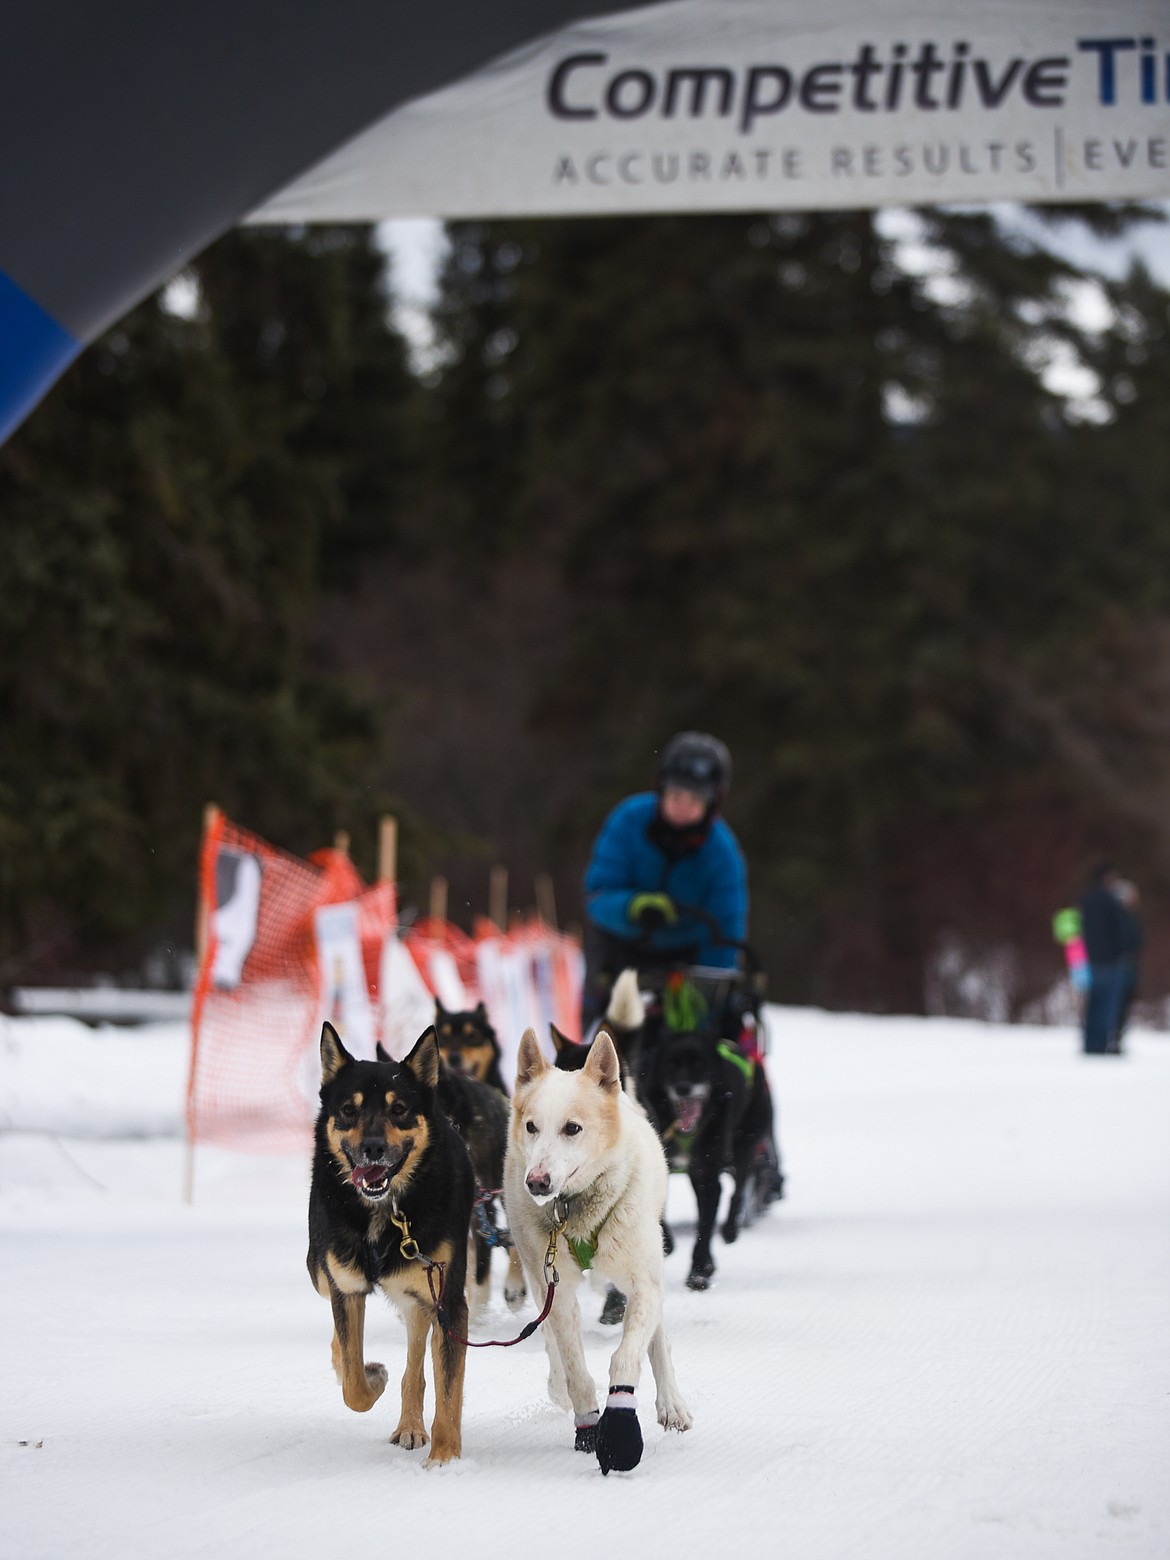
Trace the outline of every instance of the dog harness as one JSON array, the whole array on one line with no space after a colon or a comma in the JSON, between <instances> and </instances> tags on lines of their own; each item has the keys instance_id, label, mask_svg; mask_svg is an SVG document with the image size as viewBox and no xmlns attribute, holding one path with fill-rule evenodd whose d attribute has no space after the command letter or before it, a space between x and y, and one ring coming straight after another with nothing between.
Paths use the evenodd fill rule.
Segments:
<instances>
[{"instance_id":1,"label":"dog harness","mask_svg":"<svg viewBox=\"0 0 1170 1560\"><path fill-rule=\"evenodd\" d=\"M719 1042L716 1048L717 1053L720 1057L736 1066L743 1074L749 1085L754 1078L755 1060L745 1055L729 1042L724 1040Z\"/></svg>"},{"instance_id":2,"label":"dog harness","mask_svg":"<svg viewBox=\"0 0 1170 1560\"><path fill-rule=\"evenodd\" d=\"M612 1206L594 1229L588 1238L583 1239L571 1237L565 1232L564 1239L580 1269L584 1272L592 1269L597 1247L597 1240L601 1230L613 1211ZM567 1209L564 1217L567 1217ZM554 1204L554 1214L556 1209Z\"/></svg>"},{"instance_id":3,"label":"dog harness","mask_svg":"<svg viewBox=\"0 0 1170 1560\"><path fill-rule=\"evenodd\" d=\"M566 1243L578 1265L583 1272L591 1269L596 1252L596 1242L600 1229L600 1225L588 1239L579 1239L565 1235Z\"/></svg>"},{"instance_id":4,"label":"dog harness","mask_svg":"<svg viewBox=\"0 0 1170 1560\"><path fill-rule=\"evenodd\" d=\"M667 1028L676 1033L689 1033L700 1029L707 1015L708 1004L696 986L681 972L673 972L667 979L663 992L664 1017Z\"/></svg>"}]
</instances>

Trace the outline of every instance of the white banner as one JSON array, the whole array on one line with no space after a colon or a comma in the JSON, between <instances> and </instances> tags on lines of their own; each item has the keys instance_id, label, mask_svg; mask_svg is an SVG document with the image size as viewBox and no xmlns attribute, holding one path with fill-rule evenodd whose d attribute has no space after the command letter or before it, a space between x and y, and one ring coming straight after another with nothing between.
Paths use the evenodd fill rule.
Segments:
<instances>
[{"instance_id":1,"label":"white banner","mask_svg":"<svg viewBox=\"0 0 1170 1560\"><path fill-rule=\"evenodd\" d=\"M974 201L1089 201L1170 196L1170 7L1165 0L728 0L678 0L579 23L496 62L454 86L398 109L306 173L254 214L255 221L374 220L396 216L457 217L855 207Z\"/></svg>"},{"instance_id":2,"label":"white banner","mask_svg":"<svg viewBox=\"0 0 1170 1560\"><path fill-rule=\"evenodd\" d=\"M375 1028L362 957L357 905L351 901L322 906L314 913L314 920L320 988L321 1019L332 1021L349 1053L361 1059L373 1059L375 1052Z\"/></svg>"},{"instance_id":3,"label":"white banner","mask_svg":"<svg viewBox=\"0 0 1170 1560\"><path fill-rule=\"evenodd\" d=\"M210 916L214 953L210 983L218 990L231 991L239 985L246 960L254 945L258 923L262 870L259 858L253 854L221 845L216 861L216 905Z\"/></svg>"},{"instance_id":4,"label":"white banner","mask_svg":"<svg viewBox=\"0 0 1170 1560\"><path fill-rule=\"evenodd\" d=\"M402 1060L421 1036L435 1022L435 1002L412 957L395 933L391 932L384 943L380 969L379 987L381 1008L381 1036L384 1047L395 1060Z\"/></svg>"}]
</instances>

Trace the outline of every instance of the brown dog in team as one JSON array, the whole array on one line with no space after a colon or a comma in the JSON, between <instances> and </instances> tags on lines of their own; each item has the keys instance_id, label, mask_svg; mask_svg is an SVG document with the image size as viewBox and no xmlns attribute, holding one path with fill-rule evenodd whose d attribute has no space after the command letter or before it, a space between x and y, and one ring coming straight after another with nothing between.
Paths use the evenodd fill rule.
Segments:
<instances>
[{"instance_id":1,"label":"brown dog in team","mask_svg":"<svg viewBox=\"0 0 1170 1560\"><path fill-rule=\"evenodd\" d=\"M410 1450L426 1445L424 1358L430 1333L436 1403L427 1464L438 1464L460 1456L463 1382L468 1318L465 1291L468 1231L475 1190L468 1150L438 1104L439 1051L433 1027L426 1031L403 1062L356 1060L348 1054L332 1025L324 1024L321 1039L322 1080L310 1195L308 1270L317 1291L331 1302L334 1324L332 1358L347 1406L366 1413L384 1392L388 1375L382 1363L364 1361L365 1297L379 1288L401 1313L407 1329L407 1362L402 1384L401 1416L391 1441Z\"/></svg>"}]
</instances>

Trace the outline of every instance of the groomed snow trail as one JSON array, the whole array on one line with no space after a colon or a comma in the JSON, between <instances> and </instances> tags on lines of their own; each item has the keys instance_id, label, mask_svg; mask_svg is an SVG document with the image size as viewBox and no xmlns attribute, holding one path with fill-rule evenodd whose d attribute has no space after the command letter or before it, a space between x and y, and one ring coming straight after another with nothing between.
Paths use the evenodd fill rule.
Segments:
<instances>
[{"instance_id":1,"label":"groomed snow trail","mask_svg":"<svg viewBox=\"0 0 1170 1560\"><path fill-rule=\"evenodd\" d=\"M694 1206L686 1180L671 1178L670 1211L680 1246L668 1261L667 1319L679 1381L696 1419L691 1434L666 1436L655 1424L649 1371L639 1392L647 1455L634 1473L602 1479L593 1461L573 1453L571 1419L546 1402L541 1342L469 1357L462 1463L426 1473L419 1454L390 1447L405 1336L392 1311L371 1301L366 1353L387 1363L392 1385L368 1416L345 1410L329 1364L330 1317L304 1272L307 1163L200 1152L195 1207L179 1204L181 1157L177 1128L185 1042L177 1025L121 1034L53 1021L0 1021L0 1553L29 1560L99 1560L132 1552L160 1556L297 1560L327 1552L470 1551L483 1559L536 1551L557 1560L605 1554L793 1556L793 1560L1167 1557L1170 1536L1170 1036L1137 1034L1124 1058L1082 1058L1070 1032L773 1010L771 1064L790 1194L731 1248L718 1241L716 1287L699 1296L684 1289ZM600 1385L616 1338L597 1322L601 1299L584 1292L586 1349ZM514 1336L516 1320L496 1297L477 1336Z\"/></svg>"}]
</instances>

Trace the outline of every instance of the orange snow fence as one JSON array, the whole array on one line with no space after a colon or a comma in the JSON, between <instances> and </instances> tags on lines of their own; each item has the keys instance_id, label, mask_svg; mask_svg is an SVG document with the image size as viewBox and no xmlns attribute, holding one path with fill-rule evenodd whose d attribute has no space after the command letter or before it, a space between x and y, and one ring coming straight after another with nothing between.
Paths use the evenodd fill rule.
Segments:
<instances>
[{"instance_id":1,"label":"orange snow fence","mask_svg":"<svg viewBox=\"0 0 1170 1560\"><path fill-rule=\"evenodd\" d=\"M509 1085L514 1077L520 1037L531 1026L550 1060L555 1056L548 1029L552 1022L571 1039L580 1039L580 1003L584 959L576 941L536 918L514 924L507 933L500 933L489 920L477 922L477 968L480 990L500 1042L502 1054L501 1069Z\"/></svg>"},{"instance_id":2,"label":"orange snow fence","mask_svg":"<svg viewBox=\"0 0 1170 1560\"><path fill-rule=\"evenodd\" d=\"M430 917L415 921L404 936L404 942L429 990L448 1011L460 1011L474 1007L479 998L476 940L446 920Z\"/></svg>"},{"instance_id":3,"label":"orange snow fence","mask_svg":"<svg viewBox=\"0 0 1170 1560\"><path fill-rule=\"evenodd\" d=\"M432 917L418 921L404 934L404 942L429 990L447 1010L463 1011L483 1001L506 1058L514 1059L523 1029L532 1026L546 1045L550 1021L574 1040L580 1035L579 1013L584 960L577 942L536 917L516 923L503 933L488 918L477 919L474 939L449 923Z\"/></svg>"},{"instance_id":4,"label":"orange snow fence","mask_svg":"<svg viewBox=\"0 0 1170 1560\"><path fill-rule=\"evenodd\" d=\"M188 1140L267 1153L307 1147L320 1084L318 1042L322 1020L331 1019L354 1054L372 1057L379 1030L378 986L383 946L396 921L394 885L386 883L368 889L346 856L334 850L319 851L308 862L287 854L215 812L205 830L200 863L200 910L207 931L194 996L187 1106Z\"/></svg>"},{"instance_id":5,"label":"orange snow fence","mask_svg":"<svg viewBox=\"0 0 1170 1560\"><path fill-rule=\"evenodd\" d=\"M188 1141L264 1153L308 1149L320 1084L319 1037L323 1020L332 1021L352 1055L370 1059L379 1041L396 1059L404 1056L435 1017L435 998L454 1011L484 1003L501 1044L503 1075L512 1080L521 1032L531 1025L550 1054L549 1023L577 1038L583 963L578 943L535 918L501 934L489 921L478 924L475 938L434 917L417 923L399 939L394 885L366 886L345 854L327 849L301 861L213 811L205 829L200 862L200 919L206 929L193 1003L187 1113Z\"/></svg>"}]
</instances>

